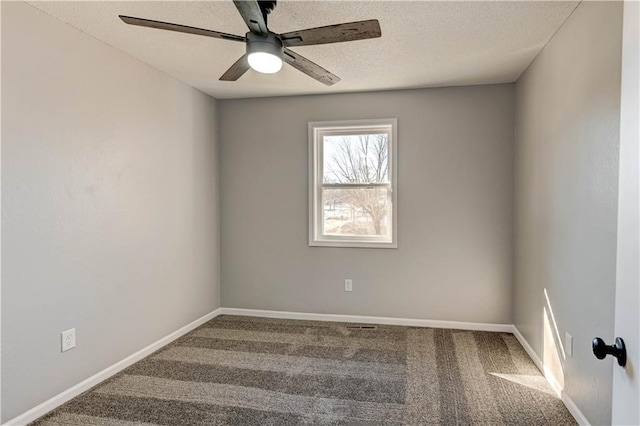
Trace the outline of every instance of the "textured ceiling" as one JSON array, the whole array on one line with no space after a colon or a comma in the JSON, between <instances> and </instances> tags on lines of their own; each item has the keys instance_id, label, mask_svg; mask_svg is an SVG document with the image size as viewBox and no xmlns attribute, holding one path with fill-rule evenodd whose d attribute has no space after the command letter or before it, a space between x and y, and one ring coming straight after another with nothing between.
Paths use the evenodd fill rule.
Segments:
<instances>
[{"instance_id":1,"label":"textured ceiling","mask_svg":"<svg viewBox=\"0 0 640 426\"><path fill-rule=\"evenodd\" d=\"M382 32L382 38L335 44L292 48L340 77L342 81L331 87L326 87L287 65L276 75L263 75L251 70L235 82L220 82L218 77L244 53L244 44L230 41L126 25L118 19L119 14L170 22L242 35L248 30L231 0L194 2L188 1L120 1L98 2L94 1L30 2L33 6L113 46L218 99L249 97L361 91L461 85L503 83L515 81L573 10L579 2L547 1L486 2L378 1L280 1L269 17L269 28L277 33L358 20L379 19Z\"/></svg>"}]
</instances>

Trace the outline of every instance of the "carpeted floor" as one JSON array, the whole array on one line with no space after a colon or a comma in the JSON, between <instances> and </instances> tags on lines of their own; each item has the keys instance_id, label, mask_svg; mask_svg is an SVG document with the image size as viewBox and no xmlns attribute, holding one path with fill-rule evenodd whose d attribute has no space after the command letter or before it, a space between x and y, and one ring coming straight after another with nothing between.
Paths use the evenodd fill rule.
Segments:
<instances>
[{"instance_id":1,"label":"carpeted floor","mask_svg":"<svg viewBox=\"0 0 640 426\"><path fill-rule=\"evenodd\" d=\"M85 426L182 425L483 425L566 425L577 424L555 394L512 334L393 326L379 326L374 330L349 329L348 324L227 316L219 316L32 424L40 426L69 425Z\"/></svg>"}]
</instances>

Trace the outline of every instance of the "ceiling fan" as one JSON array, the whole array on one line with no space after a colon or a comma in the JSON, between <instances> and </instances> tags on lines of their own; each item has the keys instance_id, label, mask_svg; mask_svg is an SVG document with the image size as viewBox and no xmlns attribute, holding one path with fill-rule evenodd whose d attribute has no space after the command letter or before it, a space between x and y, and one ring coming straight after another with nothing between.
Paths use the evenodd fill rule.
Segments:
<instances>
[{"instance_id":1,"label":"ceiling fan","mask_svg":"<svg viewBox=\"0 0 640 426\"><path fill-rule=\"evenodd\" d=\"M250 68L262 73L276 73L281 69L283 60L295 68L327 86L337 83L340 78L313 62L289 49L288 47L315 45L358 40L381 37L381 30L378 20L365 20L277 34L270 31L267 26L267 16L275 8L277 0L266 1L260 0L232 0L250 30L242 36L177 24L119 15L126 24L199 35L246 43L246 53L237 61L219 78L223 81L236 81Z\"/></svg>"}]
</instances>

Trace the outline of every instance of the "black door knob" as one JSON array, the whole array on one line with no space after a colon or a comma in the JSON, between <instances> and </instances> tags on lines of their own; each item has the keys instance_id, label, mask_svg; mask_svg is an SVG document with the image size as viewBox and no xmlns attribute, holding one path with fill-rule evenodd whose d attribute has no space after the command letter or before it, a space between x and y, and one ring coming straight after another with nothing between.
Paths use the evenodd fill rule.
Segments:
<instances>
[{"instance_id":1,"label":"black door knob","mask_svg":"<svg viewBox=\"0 0 640 426\"><path fill-rule=\"evenodd\" d=\"M623 339L619 337L616 338L614 345L607 345L601 338L597 337L592 340L592 347L594 355L599 359L604 359L607 355L611 355L617 358L619 366L625 366L627 358L625 345Z\"/></svg>"}]
</instances>

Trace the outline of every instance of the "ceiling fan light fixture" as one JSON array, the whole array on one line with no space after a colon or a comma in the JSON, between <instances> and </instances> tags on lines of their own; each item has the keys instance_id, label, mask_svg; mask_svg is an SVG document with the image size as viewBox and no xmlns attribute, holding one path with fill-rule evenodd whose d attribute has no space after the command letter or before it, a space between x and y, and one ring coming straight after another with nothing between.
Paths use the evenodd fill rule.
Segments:
<instances>
[{"instance_id":1,"label":"ceiling fan light fixture","mask_svg":"<svg viewBox=\"0 0 640 426\"><path fill-rule=\"evenodd\" d=\"M247 33L247 60L251 68L258 72L270 74L277 73L282 68L283 46L279 38L272 34L265 36L252 33Z\"/></svg>"},{"instance_id":2,"label":"ceiling fan light fixture","mask_svg":"<svg viewBox=\"0 0 640 426\"><path fill-rule=\"evenodd\" d=\"M277 73L282 67L282 63L283 63L281 58L270 53L264 52L254 52L249 54L247 58L249 64L251 68L258 72L262 73L269 74Z\"/></svg>"}]
</instances>

